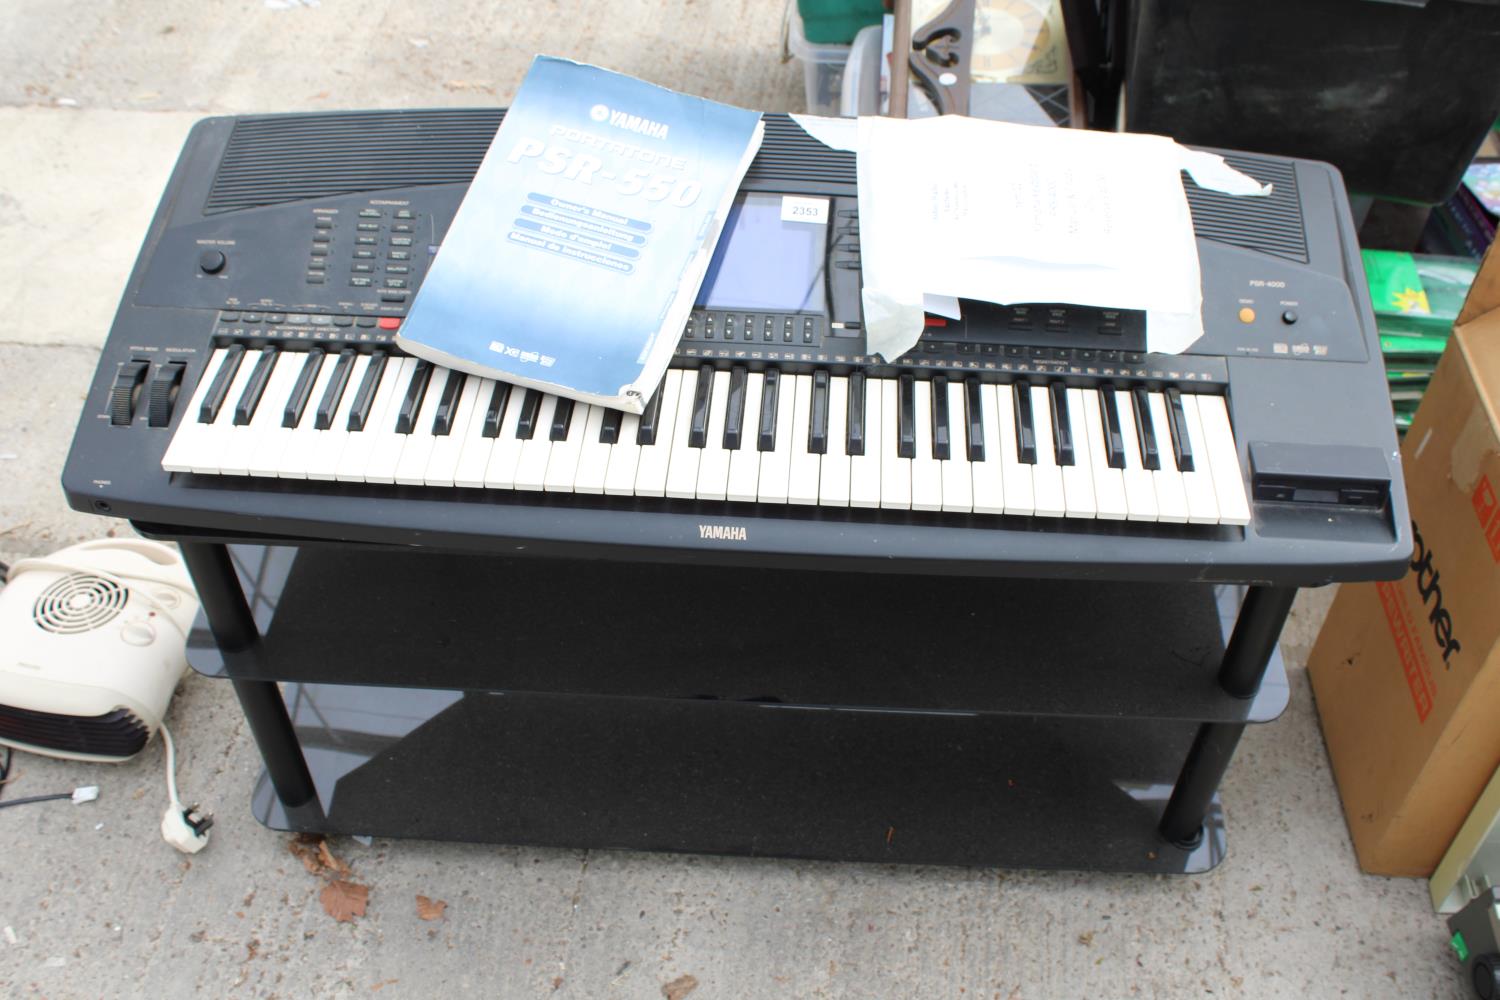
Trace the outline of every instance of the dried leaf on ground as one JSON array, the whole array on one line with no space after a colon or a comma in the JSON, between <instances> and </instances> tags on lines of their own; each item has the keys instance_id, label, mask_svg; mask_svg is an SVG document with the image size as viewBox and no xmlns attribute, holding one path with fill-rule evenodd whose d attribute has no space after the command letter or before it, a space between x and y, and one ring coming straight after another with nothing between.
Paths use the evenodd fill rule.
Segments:
<instances>
[{"instance_id":1,"label":"dried leaf on ground","mask_svg":"<svg viewBox=\"0 0 1500 1000\"><path fill-rule=\"evenodd\" d=\"M326 839L318 844L318 852L319 860L325 868L340 875L348 875L352 873L350 867L344 862L333 855L329 849Z\"/></svg>"},{"instance_id":2,"label":"dried leaf on ground","mask_svg":"<svg viewBox=\"0 0 1500 1000\"><path fill-rule=\"evenodd\" d=\"M416 897L416 907L419 918L425 921L431 921L443 919L445 915L445 909L448 904L444 901L431 899L419 893Z\"/></svg>"},{"instance_id":3,"label":"dried leaf on ground","mask_svg":"<svg viewBox=\"0 0 1500 1000\"><path fill-rule=\"evenodd\" d=\"M333 880L323 887L319 897L325 912L339 922L352 922L355 918L365 915L369 890L366 886L341 880Z\"/></svg>"},{"instance_id":4,"label":"dried leaf on ground","mask_svg":"<svg viewBox=\"0 0 1500 1000\"><path fill-rule=\"evenodd\" d=\"M305 869L311 874L326 878L347 876L353 873L348 864L337 858L328 847L326 839L320 834L301 833L294 836L288 845L289 851L301 861Z\"/></svg>"},{"instance_id":5,"label":"dried leaf on ground","mask_svg":"<svg viewBox=\"0 0 1500 1000\"><path fill-rule=\"evenodd\" d=\"M666 1000L681 1000L696 989L699 984L698 980L690 974L686 974L662 986L661 991Z\"/></svg>"}]
</instances>

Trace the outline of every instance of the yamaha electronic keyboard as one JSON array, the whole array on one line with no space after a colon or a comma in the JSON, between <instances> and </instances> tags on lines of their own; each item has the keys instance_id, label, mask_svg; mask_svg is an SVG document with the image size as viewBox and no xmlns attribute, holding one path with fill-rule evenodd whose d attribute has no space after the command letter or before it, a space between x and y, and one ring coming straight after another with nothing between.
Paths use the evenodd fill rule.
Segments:
<instances>
[{"instance_id":1,"label":"yamaha electronic keyboard","mask_svg":"<svg viewBox=\"0 0 1500 1000\"><path fill-rule=\"evenodd\" d=\"M824 148L787 117L772 114L669 372L639 417L445 369L399 351L393 338L504 112L443 110L208 118L191 132L151 226L104 349L63 478L73 506L206 537L358 540L536 554L950 573L1311 584L1398 574L1411 545L1400 468L1374 325L1341 179L1327 164L1229 153L1233 166L1274 187L1270 198L1234 198L1185 184L1201 255L1205 336L1179 356L1148 353L1144 313L1048 303L963 303L962 320L933 317L912 353L888 361L866 353L860 310L860 231L853 155ZM823 224L781 222L783 195L827 199Z\"/></svg>"}]
</instances>

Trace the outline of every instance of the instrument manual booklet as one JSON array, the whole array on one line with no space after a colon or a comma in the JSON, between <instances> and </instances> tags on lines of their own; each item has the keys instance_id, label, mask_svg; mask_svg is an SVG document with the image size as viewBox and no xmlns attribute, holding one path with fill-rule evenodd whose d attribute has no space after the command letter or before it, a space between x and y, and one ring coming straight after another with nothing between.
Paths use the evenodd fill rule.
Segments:
<instances>
[{"instance_id":1,"label":"instrument manual booklet","mask_svg":"<svg viewBox=\"0 0 1500 1000\"><path fill-rule=\"evenodd\" d=\"M678 93L597 67L548 56L536 56L475 176L396 338L400 348L441 365L594 404L640 414L665 373L741 181L763 138L761 114Z\"/></svg>"}]
</instances>

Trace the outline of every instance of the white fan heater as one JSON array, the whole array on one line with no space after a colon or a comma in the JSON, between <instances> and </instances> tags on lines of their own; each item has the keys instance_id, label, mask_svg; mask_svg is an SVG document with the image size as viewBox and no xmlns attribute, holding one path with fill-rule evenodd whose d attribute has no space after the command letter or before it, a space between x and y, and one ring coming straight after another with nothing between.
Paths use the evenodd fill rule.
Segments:
<instances>
[{"instance_id":1,"label":"white fan heater","mask_svg":"<svg viewBox=\"0 0 1500 1000\"><path fill-rule=\"evenodd\" d=\"M139 539L103 539L72 546L46 557L21 560L11 568L8 582L0 591L0 742L24 751L65 758L101 761L123 761L141 751L160 727L175 688L186 668L186 637L199 607L195 592L177 551L163 544Z\"/></svg>"}]
</instances>

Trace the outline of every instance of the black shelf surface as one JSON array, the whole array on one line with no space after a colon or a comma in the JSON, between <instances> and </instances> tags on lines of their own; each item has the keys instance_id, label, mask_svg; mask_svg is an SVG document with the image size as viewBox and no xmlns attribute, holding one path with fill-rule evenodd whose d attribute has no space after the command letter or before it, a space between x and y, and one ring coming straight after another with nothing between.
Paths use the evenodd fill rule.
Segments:
<instances>
[{"instance_id":1,"label":"black shelf surface","mask_svg":"<svg viewBox=\"0 0 1500 1000\"><path fill-rule=\"evenodd\" d=\"M1156 825L1195 729L1192 723L970 715L956 717L741 703L697 704L685 701L295 684L284 689L297 735L319 791L319 805L287 813L263 776L252 801L256 818L275 828L351 834L575 847L659 850L835 860L1186 873L1207 871L1225 856L1222 811L1214 800L1200 845L1190 851L1167 844Z\"/></svg>"},{"instance_id":2,"label":"black shelf surface","mask_svg":"<svg viewBox=\"0 0 1500 1000\"><path fill-rule=\"evenodd\" d=\"M1262 722L1276 718L1286 706L1289 688L1279 656L1274 657L1257 698L1239 700L1221 691L1214 679L1242 589L1198 584L1145 584L874 574L531 559L351 546L235 547L232 553L264 638L257 648L225 658L213 645L200 619L188 652L193 667L206 675L254 680L608 696L630 698L853 707L918 712Z\"/></svg>"}]
</instances>

